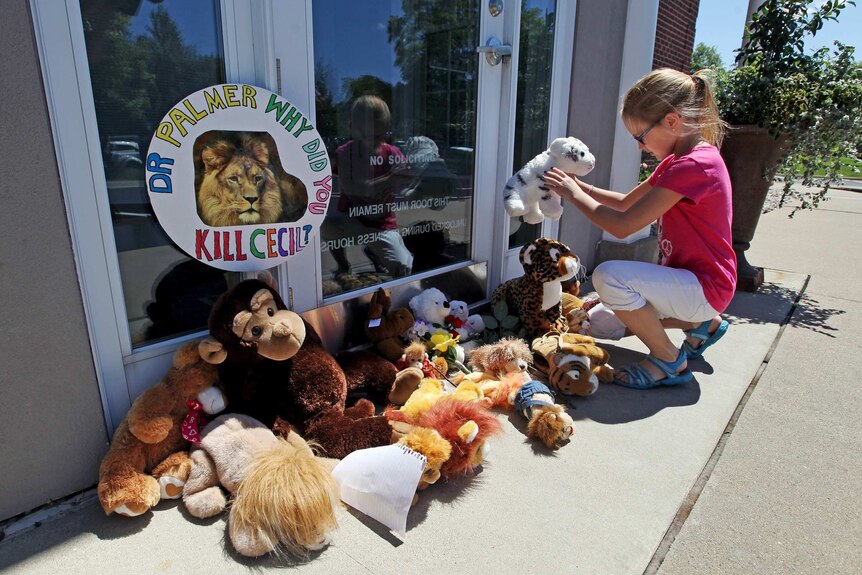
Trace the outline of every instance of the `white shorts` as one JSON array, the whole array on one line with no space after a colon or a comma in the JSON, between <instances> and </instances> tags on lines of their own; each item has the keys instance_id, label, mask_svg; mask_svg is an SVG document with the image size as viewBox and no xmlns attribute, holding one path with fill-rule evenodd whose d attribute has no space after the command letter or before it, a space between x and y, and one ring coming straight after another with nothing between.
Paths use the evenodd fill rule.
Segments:
<instances>
[{"instance_id":1,"label":"white shorts","mask_svg":"<svg viewBox=\"0 0 862 575\"><path fill-rule=\"evenodd\" d=\"M700 323L720 314L708 303L697 277L688 270L672 268L644 262L632 261L606 261L597 266L592 275L592 283L602 302L589 310L590 336L602 339L621 339L625 334L625 325L618 319L612 310L631 311L639 309L649 303L655 308L660 318L673 318L684 321Z\"/></svg>"}]
</instances>

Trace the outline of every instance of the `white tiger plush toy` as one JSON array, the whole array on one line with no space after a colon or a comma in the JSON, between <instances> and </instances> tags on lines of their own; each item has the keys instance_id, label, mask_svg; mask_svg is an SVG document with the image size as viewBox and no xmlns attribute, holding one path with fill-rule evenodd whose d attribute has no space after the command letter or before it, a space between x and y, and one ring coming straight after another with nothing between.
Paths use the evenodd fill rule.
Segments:
<instances>
[{"instance_id":1,"label":"white tiger plush toy","mask_svg":"<svg viewBox=\"0 0 862 575\"><path fill-rule=\"evenodd\" d=\"M504 203L507 213L512 217L523 216L523 221L530 224L541 223L545 217L555 220L559 219L563 211L561 198L546 186L541 178L544 173L554 167L579 176L587 175L595 167L595 159L585 144L573 137L555 139L547 150L537 155L507 181L504 190Z\"/></svg>"}]
</instances>

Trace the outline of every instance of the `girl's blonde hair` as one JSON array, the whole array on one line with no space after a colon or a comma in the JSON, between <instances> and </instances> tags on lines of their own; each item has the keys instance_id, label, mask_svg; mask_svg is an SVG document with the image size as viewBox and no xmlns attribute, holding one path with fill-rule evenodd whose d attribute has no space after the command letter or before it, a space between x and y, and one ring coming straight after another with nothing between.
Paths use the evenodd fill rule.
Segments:
<instances>
[{"instance_id":1,"label":"girl's blonde hair","mask_svg":"<svg viewBox=\"0 0 862 575\"><path fill-rule=\"evenodd\" d=\"M639 80L627 93L623 101L621 112L623 118L636 119L649 124L658 121L671 111L680 114L684 126L694 131L699 131L704 139L715 146L720 146L724 136L726 124L721 118L712 92L710 74L710 70L699 70L693 76L667 67L653 71Z\"/></svg>"},{"instance_id":2,"label":"girl's blonde hair","mask_svg":"<svg viewBox=\"0 0 862 575\"><path fill-rule=\"evenodd\" d=\"M382 142L391 125L391 112L385 101L380 97L372 95L363 95L356 99L351 108L351 131L353 136L368 140L373 140L376 145Z\"/></svg>"}]
</instances>

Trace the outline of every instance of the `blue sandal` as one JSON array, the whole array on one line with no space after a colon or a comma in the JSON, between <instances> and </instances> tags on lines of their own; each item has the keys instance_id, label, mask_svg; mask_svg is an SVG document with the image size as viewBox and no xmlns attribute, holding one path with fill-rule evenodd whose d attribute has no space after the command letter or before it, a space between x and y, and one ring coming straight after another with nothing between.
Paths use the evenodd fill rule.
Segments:
<instances>
[{"instance_id":1,"label":"blue sandal","mask_svg":"<svg viewBox=\"0 0 862 575\"><path fill-rule=\"evenodd\" d=\"M696 348L692 347L687 341L684 341L681 348L685 353L687 359L695 359L701 357L706 349L718 341L727 331L729 324L726 320L722 320L715 332L709 334L709 328L712 322L711 319L702 323L697 327L691 330L685 332L686 336L695 338L702 341L701 345Z\"/></svg>"},{"instance_id":2,"label":"blue sandal","mask_svg":"<svg viewBox=\"0 0 862 575\"><path fill-rule=\"evenodd\" d=\"M614 378L613 383L626 387L638 389L646 389L658 386L670 386L685 383L693 379L693 374L688 368L678 373L679 368L687 359L684 351L680 350L676 360L672 362L667 362L652 355L647 355L646 359L658 368L666 377L658 380L644 367L638 363L621 369L620 371L628 376L626 381Z\"/></svg>"}]
</instances>

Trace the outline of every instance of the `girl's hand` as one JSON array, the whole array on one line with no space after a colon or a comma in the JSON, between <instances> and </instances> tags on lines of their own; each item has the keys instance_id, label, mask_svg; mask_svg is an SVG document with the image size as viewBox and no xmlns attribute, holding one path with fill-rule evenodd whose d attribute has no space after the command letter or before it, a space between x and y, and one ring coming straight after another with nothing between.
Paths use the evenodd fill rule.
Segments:
<instances>
[{"instance_id":1,"label":"girl's hand","mask_svg":"<svg viewBox=\"0 0 862 575\"><path fill-rule=\"evenodd\" d=\"M568 174L557 168L553 168L544 174L543 179L548 188L562 197L565 201L573 202L577 193L583 193L577 182Z\"/></svg>"}]
</instances>

